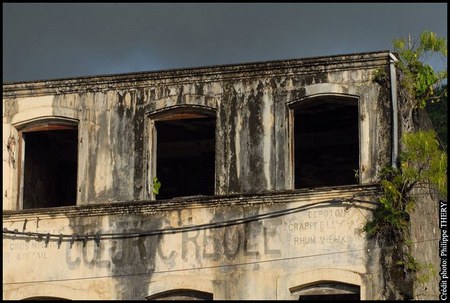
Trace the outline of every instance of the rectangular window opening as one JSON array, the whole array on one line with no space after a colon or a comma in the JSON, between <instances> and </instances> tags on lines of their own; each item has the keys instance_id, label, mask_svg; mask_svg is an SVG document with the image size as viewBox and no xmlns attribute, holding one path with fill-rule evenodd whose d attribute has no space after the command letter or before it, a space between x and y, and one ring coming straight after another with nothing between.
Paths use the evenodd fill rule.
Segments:
<instances>
[{"instance_id":1,"label":"rectangular window opening","mask_svg":"<svg viewBox=\"0 0 450 303\"><path fill-rule=\"evenodd\" d=\"M351 185L359 183L358 171L359 167L359 140L358 117L358 106L354 104L346 104L342 102L336 102L332 99L324 102L315 102L312 106L296 108L294 112L294 154L295 188L307 188L325 186Z\"/></svg>"},{"instance_id":2,"label":"rectangular window opening","mask_svg":"<svg viewBox=\"0 0 450 303\"><path fill-rule=\"evenodd\" d=\"M25 145L23 168L23 209L41 208L76 205L77 185L78 149L78 131L76 126L70 128L66 126L59 128L55 126L52 130L42 131L23 131L22 135Z\"/></svg>"},{"instance_id":3,"label":"rectangular window opening","mask_svg":"<svg viewBox=\"0 0 450 303\"><path fill-rule=\"evenodd\" d=\"M175 197L202 195L214 195L215 187L215 128L216 118L202 115L189 115L189 118L167 119L155 121L155 126L157 135L156 160L156 176L161 183L157 199L167 199Z\"/></svg>"}]
</instances>

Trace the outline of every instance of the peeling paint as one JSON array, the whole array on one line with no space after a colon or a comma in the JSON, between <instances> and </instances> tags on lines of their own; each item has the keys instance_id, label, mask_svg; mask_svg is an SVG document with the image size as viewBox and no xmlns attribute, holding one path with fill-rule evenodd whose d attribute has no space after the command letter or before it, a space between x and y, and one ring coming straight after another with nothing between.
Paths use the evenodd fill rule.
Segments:
<instances>
[{"instance_id":1,"label":"peeling paint","mask_svg":"<svg viewBox=\"0 0 450 303\"><path fill-rule=\"evenodd\" d=\"M262 124L264 128L264 147L263 154L264 172L267 182L267 189L273 189L272 179L273 173L272 175L271 169L273 149L273 136L274 122L273 105L273 100L271 97L272 90L269 90L264 91L263 100L264 107L262 115Z\"/></svg>"},{"instance_id":2,"label":"peeling paint","mask_svg":"<svg viewBox=\"0 0 450 303\"><path fill-rule=\"evenodd\" d=\"M182 227L190 228L183 232L164 233L121 239L102 239L101 244L65 241L59 249L54 241L47 247L13 239L3 240L7 250L5 278L9 281L104 277L101 285L94 279L60 282L73 298L85 290L92 299L141 299L176 285L214 292L214 299L254 299L256 287L260 299L299 299L289 290L299 288L292 279L307 271L322 279L332 268L341 282L356 281L360 287L362 299L381 299L382 270L378 265L379 255L368 251L369 244L358 230L370 216L372 207L356 203L347 208L339 201L356 195L370 201L375 199L378 188L369 184L376 182L381 168L390 161L390 88L371 81L374 70L390 64L387 51L362 54L180 70L4 85L3 143L11 136L19 138L20 127L35 119L70 118L79 121L77 207L21 210L16 207L20 196L19 174L13 167L5 162L6 142L4 146L3 195L4 227L23 229L23 219L41 218L39 231L74 233L80 237L100 231L104 234L138 233ZM292 113L299 104L310 104L338 96L342 102L358 103L359 154L360 184L302 189L294 189L293 130ZM149 200L155 160L154 148L156 144L152 131L154 114L162 113L175 107L216 113L215 196L178 197L168 200ZM22 299L12 285L4 286L4 299ZM258 219L221 226L223 222L250 219L253 215ZM37 296L38 288L29 286L23 293ZM322 206L309 205L333 200L333 205ZM193 229L206 224L219 224L209 228ZM333 165L331 157L323 169ZM321 124L333 128L328 120ZM353 251L341 256L338 251ZM64 294L59 287L54 293ZM298 206L302 211L291 211ZM28 271L32 264L36 270Z\"/></svg>"}]
</instances>

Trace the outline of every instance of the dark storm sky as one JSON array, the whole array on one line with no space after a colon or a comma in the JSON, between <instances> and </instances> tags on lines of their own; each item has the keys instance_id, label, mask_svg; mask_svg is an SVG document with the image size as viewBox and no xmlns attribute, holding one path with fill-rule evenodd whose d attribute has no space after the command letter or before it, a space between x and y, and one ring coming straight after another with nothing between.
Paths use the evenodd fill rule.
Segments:
<instances>
[{"instance_id":1,"label":"dark storm sky","mask_svg":"<svg viewBox=\"0 0 450 303\"><path fill-rule=\"evenodd\" d=\"M189 4L159 3L99 3L95 4L69 3L52 4L48 3L3 3L3 82L14 82L76 77L227 64L332 55L383 50L392 50L392 38L415 36L425 30L435 31L439 36L447 36L447 3L358 3L249 3L241 4L225 3ZM437 69L442 69L442 61L437 59L430 63Z\"/></svg>"}]
</instances>

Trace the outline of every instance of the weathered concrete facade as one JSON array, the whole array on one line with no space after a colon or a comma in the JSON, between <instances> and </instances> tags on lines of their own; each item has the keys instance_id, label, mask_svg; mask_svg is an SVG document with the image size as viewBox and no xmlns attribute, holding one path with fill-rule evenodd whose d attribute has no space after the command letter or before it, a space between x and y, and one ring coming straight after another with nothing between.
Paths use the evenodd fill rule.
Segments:
<instances>
[{"instance_id":1,"label":"weathered concrete facade","mask_svg":"<svg viewBox=\"0 0 450 303\"><path fill-rule=\"evenodd\" d=\"M143 73L9 84L3 84L3 227L18 232L3 238L3 299L18 299L40 297L58 297L70 299L139 299L166 294L180 297L194 295L217 299L291 299L333 288L332 293L344 295L355 294L362 299L383 299L378 250L371 248L361 230L375 205L378 171L392 160L392 106L389 82L377 83L373 78L377 70L389 71L389 51L338 56ZM43 205L44 196L58 196L58 192L40 195L37 184L44 183L53 170L31 163L75 153L76 181L62 181L76 185L73 204ZM297 147L295 138L303 134L294 123L309 116L313 135L301 137L316 147L308 155L325 149L323 161L315 160L313 165L321 168L313 182L319 186L298 186L297 169L295 163L306 149ZM200 195L170 193L173 199L155 199L152 179L165 174L158 159L166 157L172 168L172 179L186 181L187 189L198 186ZM182 125L183 136L190 136L194 121L208 121L193 128L202 135L186 143L180 138L164 143L164 137L176 137L177 132L167 130ZM342 166L350 176L340 183L326 184L316 180L328 170L333 179L339 179ZM44 157L51 149L40 151L42 131L50 141L60 142L56 149L61 151ZM347 117L356 117L351 126L357 139L346 144ZM322 113L342 109L342 120L320 119ZM195 151L203 155L212 154L212 165L196 160L199 156L182 158ZM70 136L55 136L54 129L71 131L77 142L69 146ZM199 178L200 185L184 176L186 170ZM339 164L337 159L351 153L356 157ZM204 138L204 128L213 128L213 137ZM201 173L203 166L210 168L213 176ZM326 285L317 290L310 288L317 283ZM205 193L200 190L208 185L212 189ZM326 141L332 142L324 148L320 144ZM323 135L322 126L326 126L328 134ZM40 156L36 160L29 149Z\"/></svg>"}]
</instances>

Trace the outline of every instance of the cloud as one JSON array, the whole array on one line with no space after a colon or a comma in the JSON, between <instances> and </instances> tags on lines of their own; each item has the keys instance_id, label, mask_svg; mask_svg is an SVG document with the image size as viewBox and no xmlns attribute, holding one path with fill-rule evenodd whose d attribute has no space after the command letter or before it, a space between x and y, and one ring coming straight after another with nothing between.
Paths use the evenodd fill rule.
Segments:
<instances>
[{"instance_id":1,"label":"cloud","mask_svg":"<svg viewBox=\"0 0 450 303\"><path fill-rule=\"evenodd\" d=\"M432 30L443 36L447 36L447 4L387 3L373 4L325 3L255 3L208 3L204 4L146 3L121 4L103 3L88 4L76 3L3 3L3 78L4 82L50 79L114 73L124 73L147 70L180 68L209 65L238 63L319 56L391 49L392 38L419 33L424 30Z\"/></svg>"}]
</instances>

